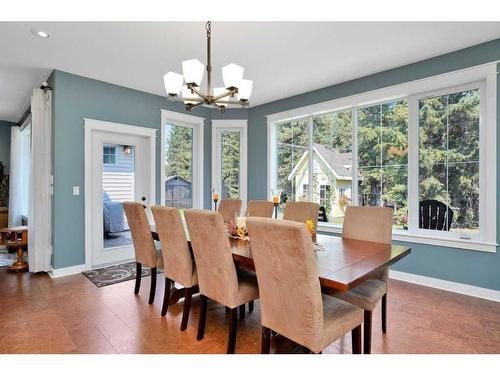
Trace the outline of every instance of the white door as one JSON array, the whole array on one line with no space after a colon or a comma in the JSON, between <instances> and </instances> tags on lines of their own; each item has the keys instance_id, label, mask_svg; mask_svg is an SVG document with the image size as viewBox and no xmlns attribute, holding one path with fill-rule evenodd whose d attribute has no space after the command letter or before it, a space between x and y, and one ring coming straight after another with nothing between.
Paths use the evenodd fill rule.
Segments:
<instances>
[{"instance_id":1,"label":"white door","mask_svg":"<svg viewBox=\"0 0 500 375\"><path fill-rule=\"evenodd\" d=\"M212 184L214 189L219 193L221 198L238 198L242 200L242 214L246 211L247 189L247 137L246 120L213 120L212 125Z\"/></svg>"},{"instance_id":2,"label":"white door","mask_svg":"<svg viewBox=\"0 0 500 375\"><path fill-rule=\"evenodd\" d=\"M88 182L90 186L90 203L87 207L86 215L91 215L86 221L90 228L89 240L90 248L86 253L91 259L85 262L93 268L104 265L115 264L134 259L134 250L128 225L124 213L122 203L126 201L136 201L148 207L155 203L154 194L154 167L155 159L153 143L154 138L136 134L129 134L94 129L90 134L90 152L86 151L86 155L89 159L90 175Z\"/></svg>"}]
</instances>

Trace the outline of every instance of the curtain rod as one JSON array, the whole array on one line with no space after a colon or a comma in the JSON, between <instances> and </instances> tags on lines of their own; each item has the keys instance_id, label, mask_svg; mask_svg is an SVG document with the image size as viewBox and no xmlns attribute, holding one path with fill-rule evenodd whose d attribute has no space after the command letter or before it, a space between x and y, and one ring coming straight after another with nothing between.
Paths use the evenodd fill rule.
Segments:
<instances>
[{"instance_id":1,"label":"curtain rod","mask_svg":"<svg viewBox=\"0 0 500 375\"><path fill-rule=\"evenodd\" d=\"M23 131L24 127L22 127L22 126L26 120L31 114L31 106L28 106L28 107L21 117L17 124ZM47 82L46 83L45 81L41 83L40 90L41 88L44 92L45 93L48 91L52 91L52 87L49 86Z\"/></svg>"}]
</instances>

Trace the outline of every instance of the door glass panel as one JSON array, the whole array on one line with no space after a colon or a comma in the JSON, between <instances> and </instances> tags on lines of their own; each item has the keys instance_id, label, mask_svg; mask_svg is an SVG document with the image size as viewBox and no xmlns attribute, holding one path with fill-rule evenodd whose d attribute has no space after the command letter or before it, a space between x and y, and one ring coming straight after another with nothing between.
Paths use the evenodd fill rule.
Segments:
<instances>
[{"instance_id":1,"label":"door glass panel","mask_svg":"<svg viewBox=\"0 0 500 375\"><path fill-rule=\"evenodd\" d=\"M126 218L124 212L122 203L126 201L135 201L135 146L114 144L104 144L103 149L102 171L103 205L103 234L104 248L111 248L119 246L127 246L132 244L132 240Z\"/></svg>"},{"instance_id":2,"label":"door glass panel","mask_svg":"<svg viewBox=\"0 0 500 375\"><path fill-rule=\"evenodd\" d=\"M240 198L240 193L240 132L223 132L221 135L221 198Z\"/></svg>"},{"instance_id":3,"label":"door glass panel","mask_svg":"<svg viewBox=\"0 0 500 375\"><path fill-rule=\"evenodd\" d=\"M193 166L193 129L189 127L167 124L165 127L165 179L164 183L165 195L165 199L164 204L167 206L176 207L180 209L188 208L192 207L192 184L193 180L192 176Z\"/></svg>"}]
</instances>

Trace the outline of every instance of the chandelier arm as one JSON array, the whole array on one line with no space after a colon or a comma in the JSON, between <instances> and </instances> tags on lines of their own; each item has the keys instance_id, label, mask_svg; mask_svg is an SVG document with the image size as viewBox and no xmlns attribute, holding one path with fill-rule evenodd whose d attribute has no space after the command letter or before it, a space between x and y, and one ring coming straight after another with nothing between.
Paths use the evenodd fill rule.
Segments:
<instances>
[{"instance_id":1,"label":"chandelier arm","mask_svg":"<svg viewBox=\"0 0 500 375\"><path fill-rule=\"evenodd\" d=\"M225 97L232 96L234 95L234 91L233 90L229 90L231 91L228 91L220 95L213 97L212 101L218 101L218 100L223 98Z\"/></svg>"},{"instance_id":2,"label":"chandelier arm","mask_svg":"<svg viewBox=\"0 0 500 375\"><path fill-rule=\"evenodd\" d=\"M186 108L189 110L190 110L199 106L203 105L204 104L204 100L203 102L199 102L195 104L186 104Z\"/></svg>"},{"instance_id":3,"label":"chandelier arm","mask_svg":"<svg viewBox=\"0 0 500 375\"><path fill-rule=\"evenodd\" d=\"M201 104L205 103L205 100L201 98L190 98L188 99L180 97L172 97L174 98L169 98L170 101L176 102L193 101L203 103Z\"/></svg>"},{"instance_id":4,"label":"chandelier arm","mask_svg":"<svg viewBox=\"0 0 500 375\"><path fill-rule=\"evenodd\" d=\"M209 96L204 95L199 91L197 89L190 85L188 85L188 88L193 92L196 94L205 101L205 102L210 101L208 97Z\"/></svg>"}]
</instances>

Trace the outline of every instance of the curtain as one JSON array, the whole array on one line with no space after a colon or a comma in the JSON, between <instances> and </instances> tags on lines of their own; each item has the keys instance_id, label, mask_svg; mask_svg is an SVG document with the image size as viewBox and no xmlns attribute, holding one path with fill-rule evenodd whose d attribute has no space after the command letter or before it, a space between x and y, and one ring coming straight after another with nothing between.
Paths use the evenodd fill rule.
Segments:
<instances>
[{"instance_id":1,"label":"curtain","mask_svg":"<svg viewBox=\"0 0 500 375\"><path fill-rule=\"evenodd\" d=\"M51 219L51 192L52 188L51 179L51 92L44 93L42 89L34 89L31 101L32 120L31 127L31 136L32 142L30 172L29 196L28 243L29 269L32 272L50 271L52 250Z\"/></svg>"},{"instance_id":2,"label":"curtain","mask_svg":"<svg viewBox=\"0 0 500 375\"><path fill-rule=\"evenodd\" d=\"M8 223L9 227L17 226L21 225L21 218L23 206L23 194L21 194L23 187L23 171L23 162L22 158L23 146L21 132L19 126L11 126L11 140L10 163L9 190L9 212Z\"/></svg>"}]
</instances>

